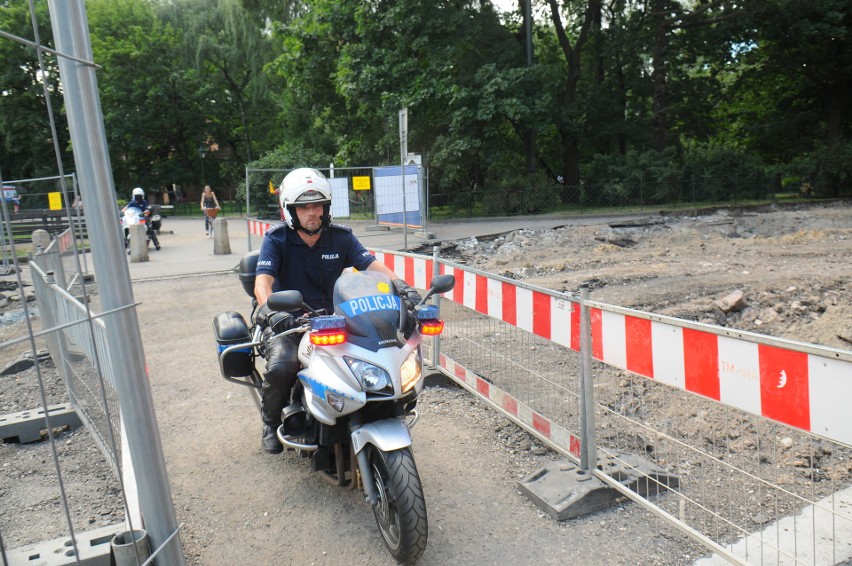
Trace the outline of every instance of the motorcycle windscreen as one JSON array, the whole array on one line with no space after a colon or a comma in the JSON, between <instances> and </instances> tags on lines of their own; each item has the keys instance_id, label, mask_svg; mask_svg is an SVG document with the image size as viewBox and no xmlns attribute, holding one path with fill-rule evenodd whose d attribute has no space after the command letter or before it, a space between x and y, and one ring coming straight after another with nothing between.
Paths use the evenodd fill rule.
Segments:
<instances>
[{"instance_id":1,"label":"motorcycle windscreen","mask_svg":"<svg viewBox=\"0 0 852 566\"><path fill-rule=\"evenodd\" d=\"M348 341L353 344L374 351L387 347L400 345L397 329L400 315L401 299L397 296L389 278L385 274L370 272L343 273L335 285L333 299L335 306L335 314L346 317L346 328L349 335Z\"/></svg>"}]
</instances>

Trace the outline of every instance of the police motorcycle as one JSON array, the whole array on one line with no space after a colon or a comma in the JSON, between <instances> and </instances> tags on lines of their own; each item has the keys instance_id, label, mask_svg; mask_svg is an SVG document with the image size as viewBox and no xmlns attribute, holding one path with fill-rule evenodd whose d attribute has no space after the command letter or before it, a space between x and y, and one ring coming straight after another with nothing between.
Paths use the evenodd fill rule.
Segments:
<instances>
[{"instance_id":1,"label":"police motorcycle","mask_svg":"<svg viewBox=\"0 0 852 566\"><path fill-rule=\"evenodd\" d=\"M271 311L295 313L295 325L280 334L302 333L298 354L302 367L291 395L291 403L284 408L277 436L283 446L309 459L313 469L334 486L363 489L387 549L399 563L413 564L425 550L428 534L427 516L423 490L411 449L410 428L417 423L416 399L423 387L421 338L441 334L444 324L435 305L425 303L431 296L451 290L456 282L452 275L436 275L420 303L413 305L385 274L371 271L343 273L335 284L333 295L334 313L317 312L305 303L300 291L281 291L271 294L266 304ZM240 279L253 304L250 327L239 312L229 311L216 315L212 324L218 344L220 372L226 380L253 388L258 404L262 378L254 364L262 349L261 327L255 321L257 304L253 297L254 275L258 254L255 250L240 261Z\"/></svg>"},{"instance_id":2,"label":"police motorcycle","mask_svg":"<svg viewBox=\"0 0 852 566\"><path fill-rule=\"evenodd\" d=\"M160 246L157 236L161 221L159 213L159 206L156 210L149 205L143 213L138 207L128 205L123 208L120 221L124 234L124 244L129 254L129 238L130 226L140 224L145 226L146 234L146 245L154 244L156 250L160 250ZM137 187L132 190L132 200L138 203L144 203L144 192L142 188Z\"/></svg>"},{"instance_id":3,"label":"police motorcycle","mask_svg":"<svg viewBox=\"0 0 852 566\"><path fill-rule=\"evenodd\" d=\"M129 254L129 232L130 226L138 224L145 226L146 232L146 241L147 245L154 244L156 250L160 249L160 245L154 228L152 224L151 218L144 215L137 209L132 207L126 207L120 219L124 234L124 244Z\"/></svg>"},{"instance_id":4,"label":"police motorcycle","mask_svg":"<svg viewBox=\"0 0 852 566\"><path fill-rule=\"evenodd\" d=\"M155 234L159 234L161 229L162 217L160 213L161 205L152 205L148 208L152 211L149 219L151 227Z\"/></svg>"}]
</instances>

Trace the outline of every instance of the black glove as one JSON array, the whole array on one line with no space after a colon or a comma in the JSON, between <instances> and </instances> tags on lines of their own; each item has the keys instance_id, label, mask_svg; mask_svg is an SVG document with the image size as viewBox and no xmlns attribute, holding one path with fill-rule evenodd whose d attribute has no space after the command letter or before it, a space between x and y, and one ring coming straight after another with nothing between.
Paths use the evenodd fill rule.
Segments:
<instances>
[{"instance_id":1,"label":"black glove","mask_svg":"<svg viewBox=\"0 0 852 566\"><path fill-rule=\"evenodd\" d=\"M276 334L292 328L295 324L295 320L291 314L286 312L272 311L265 302L258 310L255 319L256 323L270 330Z\"/></svg>"},{"instance_id":2,"label":"black glove","mask_svg":"<svg viewBox=\"0 0 852 566\"><path fill-rule=\"evenodd\" d=\"M393 280L393 284L400 296L408 300L412 306L419 304L422 300L422 298L416 290L408 285L405 281L401 279Z\"/></svg>"}]
</instances>

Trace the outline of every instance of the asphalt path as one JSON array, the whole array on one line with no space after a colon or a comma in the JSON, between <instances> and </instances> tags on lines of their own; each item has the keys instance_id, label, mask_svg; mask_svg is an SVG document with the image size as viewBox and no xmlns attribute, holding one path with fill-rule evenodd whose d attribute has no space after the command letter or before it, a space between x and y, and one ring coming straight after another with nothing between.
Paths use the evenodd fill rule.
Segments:
<instances>
[{"instance_id":1,"label":"asphalt path","mask_svg":"<svg viewBox=\"0 0 852 566\"><path fill-rule=\"evenodd\" d=\"M251 249L257 249L262 239L257 235L248 236L246 219L242 217L224 217L231 253L217 256L214 252L214 240L205 235L203 217L198 218L170 217L164 219L160 236L161 250L149 249L149 262L129 262L131 280L145 280L155 278L184 276L237 269L240 258ZM600 222L601 217L581 216L543 216L534 218L524 217L511 217L469 220L458 220L430 223L422 230L382 227L373 222L343 220L339 222L350 227L365 247L380 250L424 250L439 242L471 238L488 238L519 229L541 230L568 225L580 225ZM617 221L651 215L647 214L610 216L608 220Z\"/></svg>"}]
</instances>

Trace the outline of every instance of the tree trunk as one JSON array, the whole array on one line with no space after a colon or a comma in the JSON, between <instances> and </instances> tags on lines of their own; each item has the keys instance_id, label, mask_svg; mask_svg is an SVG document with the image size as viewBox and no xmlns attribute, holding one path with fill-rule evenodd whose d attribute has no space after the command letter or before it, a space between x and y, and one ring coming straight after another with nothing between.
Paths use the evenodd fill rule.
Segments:
<instances>
[{"instance_id":1,"label":"tree trunk","mask_svg":"<svg viewBox=\"0 0 852 566\"><path fill-rule=\"evenodd\" d=\"M565 187L577 187L580 182L580 158L577 134L578 129L575 123L577 90L581 75L580 54L587 41L597 16L601 13L602 0L589 0L585 5L582 24L573 46L570 41L563 25L557 0L548 0L551 18L561 48L567 64L567 74L563 99L562 116L558 126L562 147L562 181ZM570 193L567 189L563 189L563 197L568 197Z\"/></svg>"},{"instance_id":2,"label":"tree trunk","mask_svg":"<svg viewBox=\"0 0 852 566\"><path fill-rule=\"evenodd\" d=\"M665 5L666 0L656 0L651 4L652 20L654 24L653 61L652 81L653 87L652 118L652 146L654 150L661 151L665 148L667 129L667 100L666 77L667 29Z\"/></svg>"}]
</instances>

